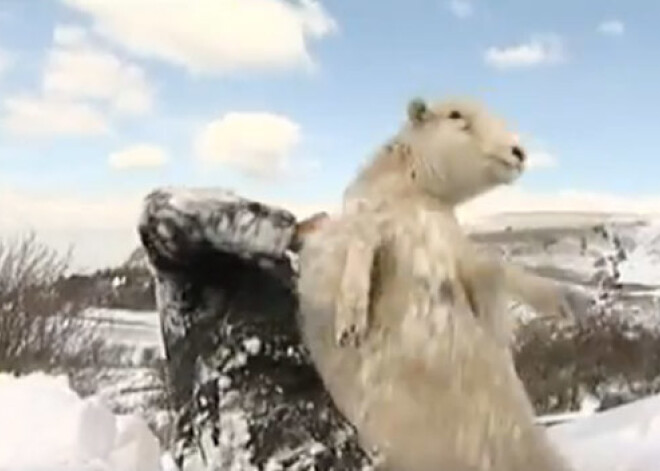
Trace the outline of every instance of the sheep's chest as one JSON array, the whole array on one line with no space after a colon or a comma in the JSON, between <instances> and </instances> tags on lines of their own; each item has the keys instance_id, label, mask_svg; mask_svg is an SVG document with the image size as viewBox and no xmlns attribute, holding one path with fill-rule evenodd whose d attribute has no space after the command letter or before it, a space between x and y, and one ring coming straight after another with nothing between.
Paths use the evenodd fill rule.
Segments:
<instances>
[{"instance_id":1,"label":"sheep's chest","mask_svg":"<svg viewBox=\"0 0 660 471\"><path fill-rule=\"evenodd\" d=\"M446 283L455 281L457 277L456 262L457 251L455 241L456 226L455 222L443 213L422 209L417 209L399 218L393 232L392 242L393 246L394 261L398 275L408 280L409 288L424 291L430 296L442 295Z\"/></svg>"},{"instance_id":2,"label":"sheep's chest","mask_svg":"<svg viewBox=\"0 0 660 471\"><path fill-rule=\"evenodd\" d=\"M393 350L412 358L435 358L439 348L443 348L443 342L438 342L457 315L467 306L466 297L458 275L457 265L460 241L458 233L460 229L453 218L443 213L419 209L415 209L399 216L391 227L390 249L387 264L381 267L386 280L379 305L381 312L379 321L388 326L384 331L392 335L391 339L397 347Z\"/></svg>"}]
</instances>

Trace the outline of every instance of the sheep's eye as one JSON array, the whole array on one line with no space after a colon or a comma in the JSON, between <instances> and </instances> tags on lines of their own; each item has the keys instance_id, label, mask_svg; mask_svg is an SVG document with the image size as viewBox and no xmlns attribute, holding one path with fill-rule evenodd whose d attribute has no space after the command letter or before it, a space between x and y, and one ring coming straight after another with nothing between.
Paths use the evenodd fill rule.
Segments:
<instances>
[{"instance_id":1,"label":"sheep's eye","mask_svg":"<svg viewBox=\"0 0 660 471\"><path fill-rule=\"evenodd\" d=\"M463 117L461 113L459 111L453 110L448 114L449 119L455 120L462 119Z\"/></svg>"}]
</instances>

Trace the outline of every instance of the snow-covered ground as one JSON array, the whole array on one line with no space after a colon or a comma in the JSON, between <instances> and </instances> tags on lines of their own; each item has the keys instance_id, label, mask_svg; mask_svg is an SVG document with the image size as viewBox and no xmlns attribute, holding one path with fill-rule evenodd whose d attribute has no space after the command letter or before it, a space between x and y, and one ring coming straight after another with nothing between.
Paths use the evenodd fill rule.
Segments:
<instances>
[{"instance_id":1,"label":"snow-covered ground","mask_svg":"<svg viewBox=\"0 0 660 471\"><path fill-rule=\"evenodd\" d=\"M136 415L114 415L109 408L100 398L93 396L83 399L69 388L67 376L49 376L39 373L18 378L8 375L0 375L0 471L163 471L160 444L142 418Z\"/></svg>"},{"instance_id":2,"label":"snow-covered ground","mask_svg":"<svg viewBox=\"0 0 660 471\"><path fill-rule=\"evenodd\" d=\"M660 395L656 395L600 413L559 425L548 429L551 437L573 465L577 471L655 471L660 469Z\"/></svg>"},{"instance_id":3,"label":"snow-covered ground","mask_svg":"<svg viewBox=\"0 0 660 471\"><path fill-rule=\"evenodd\" d=\"M558 219L536 215L518 215L500 220L485 220L470 229L476 240L496 249L506 257L535 269L544 274L568 283L572 283L596 293L604 280L616 281L621 288L617 301L625 314L627 321L649 328L660 329L660 219L643 221L632 217L612 216L599 219L570 213ZM510 226L513 221L518 225Z\"/></svg>"},{"instance_id":4,"label":"snow-covered ground","mask_svg":"<svg viewBox=\"0 0 660 471\"><path fill-rule=\"evenodd\" d=\"M629 257L621 266L621 275L623 280L630 283L635 283L660 288L660 220L639 229L635 239L637 243L635 247L630 251Z\"/></svg>"},{"instance_id":5,"label":"snow-covered ground","mask_svg":"<svg viewBox=\"0 0 660 471\"><path fill-rule=\"evenodd\" d=\"M114 415L98 396L82 399L69 388L67 377L55 377L38 373L18 378L0 374L0 471L172 471L176 468L143 419L136 415ZM599 414L585 415L572 421L549 428L550 436L578 471L656 471L660 458L660 394Z\"/></svg>"},{"instance_id":6,"label":"snow-covered ground","mask_svg":"<svg viewBox=\"0 0 660 471\"><path fill-rule=\"evenodd\" d=\"M139 414L146 419L151 427L162 435L166 434L172 418L171 413L167 411L162 373L156 365L156 361L163 361L165 357L159 317L157 311L136 311L116 309L94 308L86 311L84 315L93 322L100 336L114 349L113 360L116 364L112 366L106 366L100 370L95 368L80 369L75 376L76 383L86 385L79 388L95 394L106 402L115 412ZM88 385L93 385L93 391L89 391Z\"/></svg>"},{"instance_id":7,"label":"snow-covered ground","mask_svg":"<svg viewBox=\"0 0 660 471\"><path fill-rule=\"evenodd\" d=\"M95 308L85 312L85 317L98 323L102 330L102 336L114 345L129 346L138 351L146 349L153 349L157 355L164 358L164 349L160 329L160 324L158 313L154 311L134 311L128 310Z\"/></svg>"},{"instance_id":8,"label":"snow-covered ground","mask_svg":"<svg viewBox=\"0 0 660 471\"><path fill-rule=\"evenodd\" d=\"M148 356L164 358L165 352L160 329L160 320L156 311L133 311L122 309L107 309L95 308L87 310L84 314L86 318L95 323L101 330L102 337L115 347L123 347L130 356L127 360L134 365L141 363Z\"/></svg>"}]
</instances>

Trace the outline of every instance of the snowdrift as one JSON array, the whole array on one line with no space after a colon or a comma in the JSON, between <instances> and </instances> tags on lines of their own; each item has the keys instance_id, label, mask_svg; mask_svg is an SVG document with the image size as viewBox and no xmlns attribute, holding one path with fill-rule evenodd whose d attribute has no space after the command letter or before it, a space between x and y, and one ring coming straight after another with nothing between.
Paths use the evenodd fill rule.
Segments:
<instances>
[{"instance_id":1,"label":"snowdrift","mask_svg":"<svg viewBox=\"0 0 660 471\"><path fill-rule=\"evenodd\" d=\"M576 471L655 471L660 469L660 395L656 395L572 422L549 428L549 435L574 465Z\"/></svg>"},{"instance_id":2,"label":"snowdrift","mask_svg":"<svg viewBox=\"0 0 660 471\"><path fill-rule=\"evenodd\" d=\"M4 374L0 375L0 471L161 471L161 451L158 441L141 418L135 415L115 416L97 396L83 399L70 389L66 376L49 376L42 373L36 373L18 378Z\"/></svg>"},{"instance_id":3,"label":"snowdrift","mask_svg":"<svg viewBox=\"0 0 660 471\"><path fill-rule=\"evenodd\" d=\"M8 375L0 375L0 471L174 471L175 467L168 455L160 456L161 452L157 441L142 419L136 416L114 416L97 397L82 399L69 389L66 377L36 373L19 378ZM576 471L656 471L660 463L660 394L613 409L549 428L549 434L574 465Z\"/></svg>"}]
</instances>

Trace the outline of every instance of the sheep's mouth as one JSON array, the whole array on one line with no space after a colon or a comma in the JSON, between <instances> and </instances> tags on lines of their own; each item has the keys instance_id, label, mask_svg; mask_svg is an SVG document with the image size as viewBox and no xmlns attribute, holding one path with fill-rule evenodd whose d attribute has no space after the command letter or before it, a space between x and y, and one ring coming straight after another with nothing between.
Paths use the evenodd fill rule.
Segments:
<instances>
[{"instance_id":1,"label":"sheep's mouth","mask_svg":"<svg viewBox=\"0 0 660 471\"><path fill-rule=\"evenodd\" d=\"M495 161L501 166L510 171L513 171L519 174L524 170L524 166L522 162L518 160L513 160L507 159L496 154L490 156Z\"/></svg>"}]
</instances>

